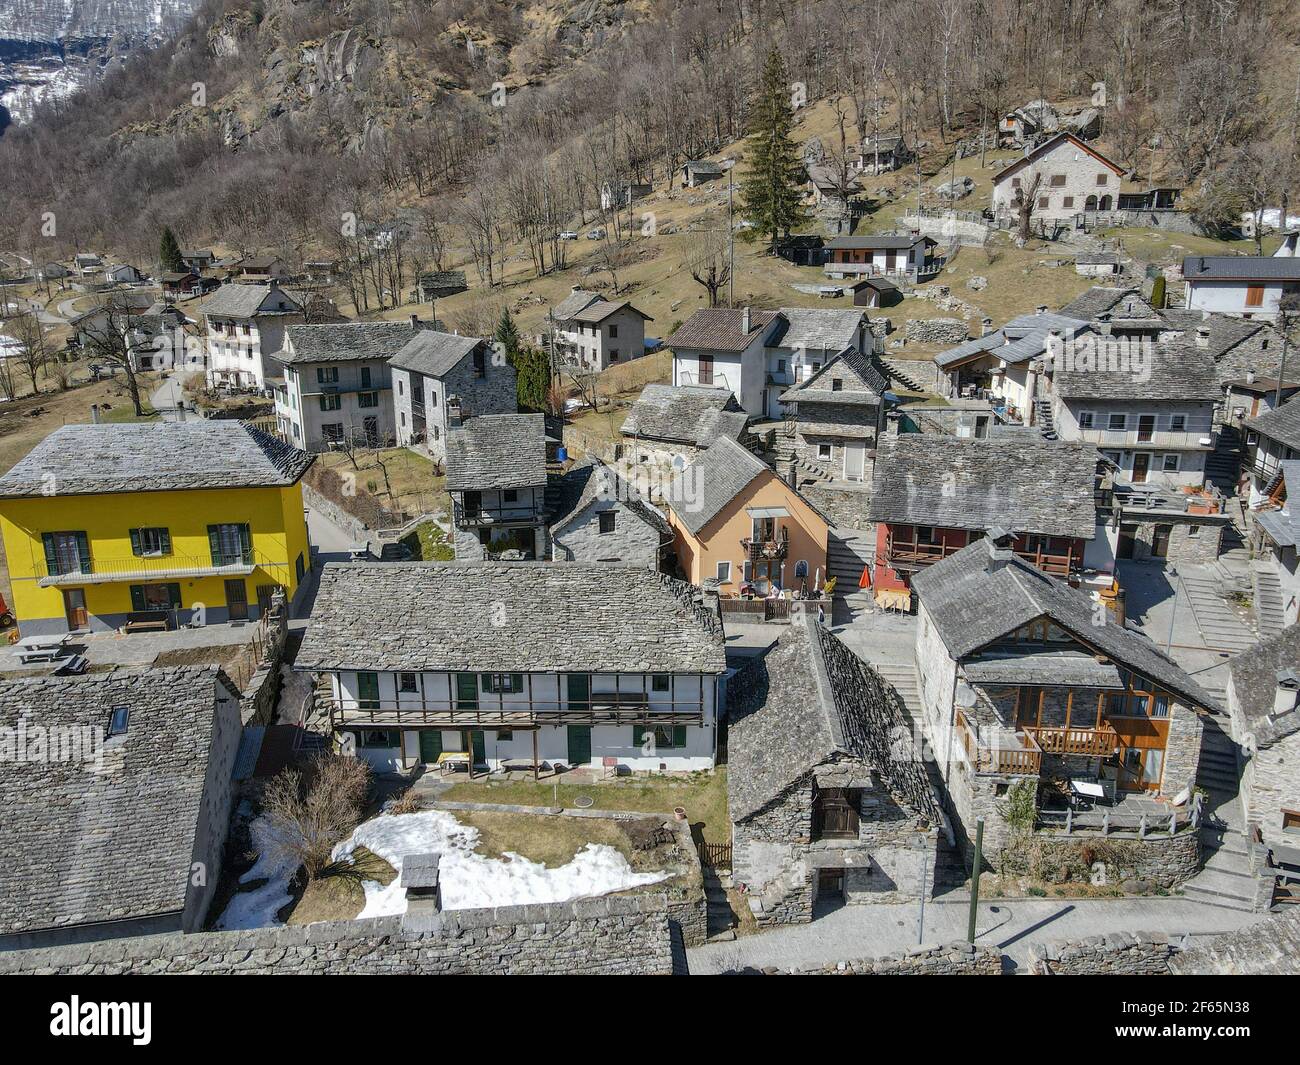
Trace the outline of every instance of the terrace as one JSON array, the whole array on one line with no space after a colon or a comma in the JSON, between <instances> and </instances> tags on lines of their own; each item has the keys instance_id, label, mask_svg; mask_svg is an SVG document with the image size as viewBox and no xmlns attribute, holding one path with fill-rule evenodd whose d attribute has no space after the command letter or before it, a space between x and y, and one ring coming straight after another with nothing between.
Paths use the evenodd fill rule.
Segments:
<instances>
[{"instance_id":1,"label":"terrace","mask_svg":"<svg viewBox=\"0 0 1300 1065\"><path fill-rule=\"evenodd\" d=\"M920 569L933 564L963 549L968 543L962 543L924 540L915 527L910 527L910 536L898 536L892 526L887 528L884 561L890 568L900 572ZM1071 554L1044 550L1041 537L1033 550L1015 550L1015 554L1043 572L1067 578L1075 569L1075 561Z\"/></svg>"}]
</instances>

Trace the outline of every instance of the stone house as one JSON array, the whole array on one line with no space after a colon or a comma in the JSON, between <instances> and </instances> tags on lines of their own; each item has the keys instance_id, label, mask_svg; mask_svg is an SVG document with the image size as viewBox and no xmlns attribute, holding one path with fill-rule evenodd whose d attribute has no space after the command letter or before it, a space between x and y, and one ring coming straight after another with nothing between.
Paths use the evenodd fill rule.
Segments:
<instances>
[{"instance_id":1,"label":"stone house","mask_svg":"<svg viewBox=\"0 0 1300 1065\"><path fill-rule=\"evenodd\" d=\"M281 371L266 380L274 390L277 429L298 448L314 452L337 446L346 441L359 446L391 446L396 439L390 361L420 327L418 320L409 322L359 322L286 326L283 349L272 359Z\"/></svg>"},{"instance_id":2,"label":"stone house","mask_svg":"<svg viewBox=\"0 0 1300 1065\"><path fill-rule=\"evenodd\" d=\"M1027 788L1037 796L1031 828L1037 831L1067 781L1090 781L1114 801L1130 797L1157 800L1150 813L1153 820L1188 811L1199 765L1203 714L1217 710L1208 693L1145 637L1113 621L1101 601L1033 567L1008 547L1007 539L990 535L916 575L912 583L919 600L915 648L924 732L939 766L959 836L969 847L976 817L985 817L985 854L997 869L1015 826L1012 793Z\"/></svg>"},{"instance_id":3,"label":"stone house","mask_svg":"<svg viewBox=\"0 0 1300 1065\"><path fill-rule=\"evenodd\" d=\"M0 884L0 951L172 932L201 932L221 876L234 786L232 780L242 732L238 692L219 669L211 666L122 670L73 678L25 678L0 681L0 726L11 736L40 725L51 745L51 758L8 759L0 781L0 824L6 843L6 873Z\"/></svg>"},{"instance_id":4,"label":"stone house","mask_svg":"<svg viewBox=\"0 0 1300 1065\"><path fill-rule=\"evenodd\" d=\"M1300 620L1300 514L1289 502L1289 488L1300 484L1300 460L1286 459L1278 462L1275 472L1248 512L1250 541L1255 559L1256 582L1275 583L1280 602L1281 616L1274 620L1288 627Z\"/></svg>"},{"instance_id":5,"label":"stone house","mask_svg":"<svg viewBox=\"0 0 1300 1065\"><path fill-rule=\"evenodd\" d=\"M734 395L728 389L709 386L649 384L645 387L629 411L621 427L623 442L615 447L615 459L621 463L625 475L631 477L642 490L654 496L660 495L669 481L719 438L726 437L739 442L744 440L750 416L741 408Z\"/></svg>"},{"instance_id":6,"label":"stone house","mask_svg":"<svg viewBox=\"0 0 1300 1065\"><path fill-rule=\"evenodd\" d=\"M422 328L389 360L398 445L422 449L437 462L446 457L446 437L455 416L463 422L481 415L511 414L518 410L516 371L505 358L496 358L489 340Z\"/></svg>"},{"instance_id":7,"label":"stone house","mask_svg":"<svg viewBox=\"0 0 1300 1065\"><path fill-rule=\"evenodd\" d=\"M1038 145L996 174L993 179L992 208L995 218L1012 227L1018 224L1018 202L1022 194L1034 196L1033 220L1038 223L1063 223L1086 211L1110 211L1115 207L1126 169L1070 132L1061 132Z\"/></svg>"},{"instance_id":8,"label":"stone house","mask_svg":"<svg viewBox=\"0 0 1300 1065\"><path fill-rule=\"evenodd\" d=\"M614 302L605 299L598 294L575 287L568 296L550 311L551 343L556 356L586 371L601 372L611 365L633 360L645 354L644 322L653 320L626 300Z\"/></svg>"},{"instance_id":9,"label":"stone house","mask_svg":"<svg viewBox=\"0 0 1300 1065\"><path fill-rule=\"evenodd\" d=\"M883 438L877 453L868 517L876 526L875 564L870 579L877 604L910 610L915 577L998 528L1010 534L1012 551L1043 572L1078 581L1087 563L1098 569L1113 569L1113 558L1085 559L1086 546L1097 537L1096 491L1101 460L1095 449L1083 443L1050 442L1037 438L991 436L984 439L909 433Z\"/></svg>"},{"instance_id":10,"label":"stone house","mask_svg":"<svg viewBox=\"0 0 1300 1065\"><path fill-rule=\"evenodd\" d=\"M896 691L808 613L795 618L765 655L741 670L731 683L728 737L728 816L732 823L734 876L760 925L807 922L830 905L875 902L910 902L932 893L939 831L951 832L920 757L913 751L902 699Z\"/></svg>"},{"instance_id":11,"label":"stone house","mask_svg":"<svg viewBox=\"0 0 1300 1065\"><path fill-rule=\"evenodd\" d=\"M1110 519L1103 521L1104 511L1099 507L1098 541L1104 540L1115 559L1164 563L1170 565L1209 565L1219 557L1225 531L1233 524L1226 499L1212 486L1196 491L1170 489L1136 492L1127 484L1115 482L1111 496ZM1088 556L1099 553L1101 546L1099 541Z\"/></svg>"},{"instance_id":12,"label":"stone house","mask_svg":"<svg viewBox=\"0 0 1300 1065\"><path fill-rule=\"evenodd\" d=\"M685 162L681 168L683 188L695 188L704 183L720 178L724 171L721 165L704 160L692 160Z\"/></svg>"},{"instance_id":13,"label":"stone house","mask_svg":"<svg viewBox=\"0 0 1300 1065\"><path fill-rule=\"evenodd\" d=\"M1282 296L1300 293L1300 258L1287 254L1268 256L1188 256L1182 262L1182 275L1186 288L1186 306L1188 310L1216 312L1241 316L1250 319L1272 319L1277 316Z\"/></svg>"},{"instance_id":14,"label":"stone house","mask_svg":"<svg viewBox=\"0 0 1300 1065\"><path fill-rule=\"evenodd\" d=\"M716 755L720 681L727 668L721 619L690 586L644 567L578 563L371 563L327 563L295 668L317 675L318 698L327 705L335 741L382 772L407 772L454 762L472 769L530 768L536 773L594 765L624 772L699 771L713 769Z\"/></svg>"},{"instance_id":15,"label":"stone house","mask_svg":"<svg viewBox=\"0 0 1300 1065\"><path fill-rule=\"evenodd\" d=\"M826 260L823 268L827 278L856 280L861 277L907 277L913 280L930 270L932 249L937 245L933 239L915 232L897 234L839 235L826 243Z\"/></svg>"},{"instance_id":16,"label":"stone house","mask_svg":"<svg viewBox=\"0 0 1300 1065\"><path fill-rule=\"evenodd\" d=\"M662 514L642 498L634 487L598 459L586 459L552 480L555 499L550 526L551 556L553 561L622 563L658 569L672 538L671 528Z\"/></svg>"},{"instance_id":17,"label":"stone house","mask_svg":"<svg viewBox=\"0 0 1300 1065\"><path fill-rule=\"evenodd\" d=\"M788 307L780 310L784 324L769 337L766 346L766 374L763 392L763 414L770 419L784 418L790 413L782 390L807 381L826 366L835 356L851 351L869 356L877 349L868 315L862 309L840 310Z\"/></svg>"},{"instance_id":18,"label":"stone house","mask_svg":"<svg viewBox=\"0 0 1300 1065\"><path fill-rule=\"evenodd\" d=\"M912 152L909 146L901 136L883 134L865 139L853 152L853 166L859 173L878 174L896 170L911 160Z\"/></svg>"},{"instance_id":19,"label":"stone house","mask_svg":"<svg viewBox=\"0 0 1300 1065\"><path fill-rule=\"evenodd\" d=\"M286 325L304 323L304 310L300 299L281 289L274 280L267 284L227 284L217 289L203 306L207 340L208 362L207 379L210 387L229 386L262 390L267 388L267 376L277 376L270 360L283 348Z\"/></svg>"},{"instance_id":20,"label":"stone house","mask_svg":"<svg viewBox=\"0 0 1300 1065\"><path fill-rule=\"evenodd\" d=\"M1243 460L1243 481L1249 480L1247 502L1252 509L1258 507L1267 497L1284 462L1300 458L1300 400L1292 398L1281 405L1244 421L1243 426L1246 432L1245 453Z\"/></svg>"},{"instance_id":21,"label":"stone house","mask_svg":"<svg viewBox=\"0 0 1300 1065\"><path fill-rule=\"evenodd\" d=\"M546 560L550 554L547 527L547 464L545 422L543 414L486 414L463 422L456 417L454 403L446 439L446 488L451 497L454 546L458 561L508 560Z\"/></svg>"},{"instance_id":22,"label":"stone house","mask_svg":"<svg viewBox=\"0 0 1300 1065\"><path fill-rule=\"evenodd\" d=\"M792 465L833 481L858 482L871 481L872 458L882 426L888 377L871 359L850 347L779 396L789 416L781 436L789 443Z\"/></svg>"},{"instance_id":23,"label":"stone house","mask_svg":"<svg viewBox=\"0 0 1300 1065\"><path fill-rule=\"evenodd\" d=\"M1261 842L1268 848L1289 848L1294 852L1300 849L1300 778L1295 769L1300 753L1300 707L1296 706L1300 690L1300 626L1293 624L1230 659L1227 706L1232 722L1232 731L1245 756L1240 789L1247 822L1258 827Z\"/></svg>"},{"instance_id":24,"label":"stone house","mask_svg":"<svg viewBox=\"0 0 1300 1065\"><path fill-rule=\"evenodd\" d=\"M750 451L728 438L720 438L670 484L665 494L677 565L691 585L701 586L707 581L728 598L747 592L763 596L818 588L827 571L828 520L813 505Z\"/></svg>"}]
</instances>

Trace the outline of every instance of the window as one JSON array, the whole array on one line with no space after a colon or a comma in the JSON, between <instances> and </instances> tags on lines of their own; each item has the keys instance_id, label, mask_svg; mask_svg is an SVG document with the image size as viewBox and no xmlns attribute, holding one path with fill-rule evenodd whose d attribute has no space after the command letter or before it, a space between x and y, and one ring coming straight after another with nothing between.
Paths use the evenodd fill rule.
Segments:
<instances>
[{"instance_id":1,"label":"window","mask_svg":"<svg viewBox=\"0 0 1300 1065\"><path fill-rule=\"evenodd\" d=\"M123 706L117 706L112 709L107 734L109 738L126 734L129 721L129 707Z\"/></svg>"},{"instance_id":2,"label":"window","mask_svg":"<svg viewBox=\"0 0 1300 1065\"><path fill-rule=\"evenodd\" d=\"M653 692L669 692L671 689L671 679L669 675L665 674L656 674L652 676L651 685Z\"/></svg>"},{"instance_id":3,"label":"window","mask_svg":"<svg viewBox=\"0 0 1300 1065\"><path fill-rule=\"evenodd\" d=\"M322 436L326 443L341 443L344 438L343 423L324 423L321 427Z\"/></svg>"},{"instance_id":4,"label":"window","mask_svg":"<svg viewBox=\"0 0 1300 1065\"><path fill-rule=\"evenodd\" d=\"M486 375L486 358L484 350L481 347L473 352L473 376L477 378L484 378Z\"/></svg>"},{"instance_id":5,"label":"window","mask_svg":"<svg viewBox=\"0 0 1300 1065\"><path fill-rule=\"evenodd\" d=\"M177 610L181 608L181 597L180 584L176 582L131 585L129 590L133 612L143 612Z\"/></svg>"},{"instance_id":6,"label":"window","mask_svg":"<svg viewBox=\"0 0 1300 1065\"><path fill-rule=\"evenodd\" d=\"M1244 304L1248 307L1261 307L1263 304L1264 286L1260 285L1248 285Z\"/></svg>"},{"instance_id":7,"label":"window","mask_svg":"<svg viewBox=\"0 0 1300 1065\"><path fill-rule=\"evenodd\" d=\"M333 384L338 382L339 378L339 371L337 367L317 367L316 372L317 382L321 384Z\"/></svg>"},{"instance_id":8,"label":"window","mask_svg":"<svg viewBox=\"0 0 1300 1065\"><path fill-rule=\"evenodd\" d=\"M402 378L398 377L396 381L397 387L397 392L398 396L404 396L404 382Z\"/></svg>"},{"instance_id":9,"label":"window","mask_svg":"<svg viewBox=\"0 0 1300 1065\"><path fill-rule=\"evenodd\" d=\"M702 385L712 385L714 382L714 362L712 356L700 356L698 360L698 383Z\"/></svg>"},{"instance_id":10,"label":"window","mask_svg":"<svg viewBox=\"0 0 1300 1065\"><path fill-rule=\"evenodd\" d=\"M523 675L519 673L493 673L481 675L482 690L486 693L499 694L515 694L523 692Z\"/></svg>"},{"instance_id":11,"label":"window","mask_svg":"<svg viewBox=\"0 0 1300 1065\"><path fill-rule=\"evenodd\" d=\"M1091 411L1080 411L1078 417L1078 424L1081 429L1090 429L1094 428L1094 420L1095 414Z\"/></svg>"},{"instance_id":12,"label":"window","mask_svg":"<svg viewBox=\"0 0 1300 1065\"><path fill-rule=\"evenodd\" d=\"M252 564L251 536L249 524L229 524L208 525L208 533L212 562L213 566L246 565Z\"/></svg>"},{"instance_id":13,"label":"window","mask_svg":"<svg viewBox=\"0 0 1300 1065\"><path fill-rule=\"evenodd\" d=\"M618 337L618 329L617 325L611 324L609 327L609 337L612 339Z\"/></svg>"},{"instance_id":14,"label":"window","mask_svg":"<svg viewBox=\"0 0 1300 1065\"><path fill-rule=\"evenodd\" d=\"M1185 527L1186 536L1190 538L1199 538L1201 531L1201 526L1197 524L1191 524Z\"/></svg>"},{"instance_id":15,"label":"window","mask_svg":"<svg viewBox=\"0 0 1300 1065\"><path fill-rule=\"evenodd\" d=\"M1171 414L1169 424L1170 431L1177 432L1182 432L1186 431L1186 414Z\"/></svg>"},{"instance_id":16,"label":"window","mask_svg":"<svg viewBox=\"0 0 1300 1065\"><path fill-rule=\"evenodd\" d=\"M496 735L497 742L508 742L513 740L513 730L509 729L498 729Z\"/></svg>"},{"instance_id":17,"label":"window","mask_svg":"<svg viewBox=\"0 0 1300 1065\"><path fill-rule=\"evenodd\" d=\"M394 748L400 746L398 730L366 729L357 733L357 748Z\"/></svg>"},{"instance_id":18,"label":"window","mask_svg":"<svg viewBox=\"0 0 1300 1065\"><path fill-rule=\"evenodd\" d=\"M145 527L130 530L129 532L133 555L142 557L159 556L169 554L171 549L169 529L161 527Z\"/></svg>"},{"instance_id":19,"label":"window","mask_svg":"<svg viewBox=\"0 0 1300 1065\"><path fill-rule=\"evenodd\" d=\"M777 368L776 372L783 375L786 371L786 360L782 358L777 360Z\"/></svg>"},{"instance_id":20,"label":"window","mask_svg":"<svg viewBox=\"0 0 1300 1065\"><path fill-rule=\"evenodd\" d=\"M1107 429L1113 431L1125 431L1127 424L1127 416L1122 413L1110 413L1108 419Z\"/></svg>"},{"instance_id":21,"label":"window","mask_svg":"<svg viewBox=\"0 0 1300 1065\"><path fill-rule=\"evenodd\" d=\"M358 406L361 408L376 408L379 404L379 393L374 390L369 392L362 392L358 394Z\"/></svg>"},{"instance_id":22,"label":"window","mask_svg":"<svg viewBox=\"0 0 1300 1065\"><path fill-rule=\"evenodd\" d=\"M1020 177L1013 177L1011 180L1011 187L1016 188L1020 188L1021 182Z\"/></svg>"},{"instance_id":23,"label":"window","mask_svg":"<svg viewBox=\"0 0 1300 1065\"><path fill-rule=\"evenodd\" d=\"M643 748L648 740L652 738L655 750L678 749L686 747L686 725L655 725L653 726L633 726L633 745L638 748Z\"/></svg>"},{"instance_id":24,"label":"window","mask_svg":"<svg viewBox=\"0 0 1300 1065\"><path fill-rule=\"evenodd\" d=\"M360 368L360 381L362 389L369 389L371 386L371 369L368 365Z\"/></svg>"},{"instance_id":25,"label":"window","mask_svg":"<svg viewBox=\"0 0 1300 1065\"><path fill-rule=\"evenodd\" d=\"M47 573L51 576L80 573L87 574L91 572L91 558L87 534L83 531L42 533Z\"/></svg>"},{"instance_id":26,"label":"window","mask_svg":"<svg viewBox=\"0 0 1300 1065\"><path fill-rule=\"evenodd\" d=\"M1096 174L1096 186L1104 186L1108 184L1108 174L1104 172Z\"/></svg>"},{"instance_id":27,"label":"window","mask_svg":"<svg viewBox=\"0 0 1300 1065\"><path fill-rule=\"evenodd\" d=\"M516 503L518 500L518 490L503 490L503 502L508 503Z\"/></svg>"},{"instance_id":28,"label":"window","mask_svg":"<svg viewBox=\"0 0 1300 1065\"><path fill-rule=\"evenodd\" d=\"M608 511L598 514L599 530L599 534L611 534L615 532L616 526L616 512L612 511Z\"/></svg>"},{"instance_id":29,"label":"window","mask_svg":"<svg viewBox=\"0 0 1300 1065\"><path fill-rule=\"evenodd\" d=\"M1163 472L1178 472L1180 467L1179 455L1176 453L1168 453L1163 456L1163 461L1162 466Z\"/></svg>"},{"instance_id":30,"label":"window","mask_svg":"<svg viewBox=\"0 0 1300 1065\"><path fill-rule=\"evenodd\" d=\"M721 561L717 563L717 579L719 583L727 584L732 582L732 563L729 561Z\"/></svg>"},{"instance_id":31,"label":"window","mask_svg":"<svg viewBox=\"0 0 1300 1065\"><path fill-rule=\"evenodd\" d=\"M330 395L323 395L319 397L319 409L323 412L337 411L341 409L341 396L336 394Z\"/></svg>"},{"instance_id":32,"label":"window","mask_svg":"<svg viewBox=\"0 0 1300 1065\"><path fill-rule=\"evenodd\" d=\"M1050 187L1057 188L1065 187L1066 183L1066 175L1062 174L1055 174L1050 176Z\"/></svg>"},{"instance_id":33,"label":"window","mask_svg":"<svg viewBox=\"0 0 1300 1065\"><path fill-rule=\"evenodd\" d=\"M819 460L828 461L832 459L832 455L833 445L823 443L817 445L817 457Z\"/></svg>"},{"instance_id":34,"label":"window","mask_svg":"<svg viewBox=\"0 0 1300 1065\"><path fill-rule=\"evenodd\" d=\"M833 378L831 384L831 390L835 392L842 391L843 389L843 380L839 378Z\"/></svg>"},{"instance_id":35,"label":"window","mask_svg":"<svg viewBox=\"0 0 1300 1065\"><path fill-rule=\"evenodd\" d=\"M1049 208L1050 200L1046 195L1038 199L1038 208L1045 210Z\"/></svg>"},{"instance_id":36,"label":"window","mask_svg":"<svg viewBox=\"0 0 1300 1065\"><path fill-rule=\"evenodd\" d=\"M401 692L412 693L418 692L418 674L410 672L403 672L399 674L399 687Z\"/></svg>"},{"instance_id":37,"label":"window","mask_svg":"<svg viewBox=\"0 0 1300 1065\"><path fill-rule=\"evenodd\" d=\"M1062 203L1063 209L1072 209L1074 205L1074 197L1064 197Z\"/></svg>"},{"instance_id":38,"label":"window","mask_svg":"<svg viewBox=\"0 0 1300 1065\"><path fill-rule=\"evenodd\" d=\"M1282 809L1282 830L1288 832L1300 832L1300 812L1286 809Z\"/></svg>"}]
</instances>

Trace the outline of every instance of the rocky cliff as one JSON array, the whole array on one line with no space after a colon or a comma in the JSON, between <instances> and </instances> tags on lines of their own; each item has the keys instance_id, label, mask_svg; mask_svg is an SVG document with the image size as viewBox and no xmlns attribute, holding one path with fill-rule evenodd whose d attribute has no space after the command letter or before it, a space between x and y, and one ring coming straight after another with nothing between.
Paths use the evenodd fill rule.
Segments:
<instances>
[{"instance_id":1,"label":"rocky cliff","mask_svg":"<svg viewBox=\"0 0 1300 1065\"><path fill-rule=\"evenodd\" d=\"M133 49L155 43L180 26L198 5L199 0L0 0L0 131L11 122L28 122L36 105L43 100L66 97L99 76L110 64L123 61Z\"/></svg>"}]
</instances>

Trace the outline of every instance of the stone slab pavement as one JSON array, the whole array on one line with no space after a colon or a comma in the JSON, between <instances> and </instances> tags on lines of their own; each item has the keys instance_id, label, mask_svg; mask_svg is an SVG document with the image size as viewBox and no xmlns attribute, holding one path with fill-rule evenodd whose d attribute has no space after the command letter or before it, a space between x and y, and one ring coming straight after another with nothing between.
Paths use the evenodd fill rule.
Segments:
<instances>
[{"instance_id":1,"label":"stone slab pavement","mask_svg":"<svg viewBox=\"0 0 1300 1065\"><path fill-rule=\"evenodd\" d=\"M1231 931L1257 921L1263 916L1171 897L1105 900L1032 899L980 901L976 944L998 947L1021 970L1026 970L1032 943L1079 939L1119 931L1145 931L1197 937ZM705 975L748 968L826 965L849 959L876 957L917 948L919 904L864 904L839 907L808 924L785 927L722 943L709 944L686 951L691 975ZM924 943L934 945L966 940L969 899L950 896L926 903Z\"/></svg>"}]
</instances>

